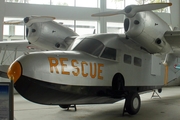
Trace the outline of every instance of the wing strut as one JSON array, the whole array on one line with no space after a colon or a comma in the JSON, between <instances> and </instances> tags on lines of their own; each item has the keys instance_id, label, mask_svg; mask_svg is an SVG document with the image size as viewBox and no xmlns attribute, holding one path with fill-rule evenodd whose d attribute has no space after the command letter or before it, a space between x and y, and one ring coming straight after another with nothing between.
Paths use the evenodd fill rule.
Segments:
<instances>
[{"instance_id":1,"label":"wing strut","mask_svg":"<svg viewBox=\"0 0 180 120\"><path fill-rule=\"evenodd\" d=\"M17 48L15 48L14 61L16 59L17 53Z\"/></svg>"},{"instance_id":2,"label":"wing strut","mask_svg":"<svg viewBox=\"0 0 180 120\"><path fill-rule=\"evenodd\" d=\"M3 64L5 55L6 54L7 46L4 51L3 56L1 62L1 66Z\"/></svg>"}]
</instances>

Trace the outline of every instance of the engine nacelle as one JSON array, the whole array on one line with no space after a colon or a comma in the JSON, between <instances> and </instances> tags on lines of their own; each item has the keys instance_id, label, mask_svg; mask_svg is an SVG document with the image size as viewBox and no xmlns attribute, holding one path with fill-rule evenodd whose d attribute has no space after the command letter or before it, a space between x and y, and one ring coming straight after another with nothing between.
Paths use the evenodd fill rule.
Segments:
<instances>
[{"instance_id":1,"label":"engine nacelle","mask_svg":"<svg viewBox=\"0 0 180 120\"><path fill-rule=\"evenodd\" d=\"M66 50L69 46L71 41L71 44L73 41L71 37L72 36L78 36L78 34L77 34L71 29L55 22L53 21L49 21L47 22L41 22L33 23L29 26L27 27L26 32L26 36L29 42L44 50ZM65 42L64 40L66 39L67 40ZM68 43L67 45L66 42L67 41Z\"/></svg>"},{"instance_id":2,"label":"engine nacelle","mask_svg":"<svg viewBox=\"0 0 180 120\"><path fill-rule=\"evenodd\" d=\"M130 18L125 18L124 22L124 26L125 32L128 37L132 39L136 42L140 44L142 48L150 53L168 53L171 49L169 45L164 38L164 33L167 31L171 30L167 23L165 22L155 14L153 12L147 11L145 12L141 12L137 13L134 17Z\"/></svg>"}]
</instances>

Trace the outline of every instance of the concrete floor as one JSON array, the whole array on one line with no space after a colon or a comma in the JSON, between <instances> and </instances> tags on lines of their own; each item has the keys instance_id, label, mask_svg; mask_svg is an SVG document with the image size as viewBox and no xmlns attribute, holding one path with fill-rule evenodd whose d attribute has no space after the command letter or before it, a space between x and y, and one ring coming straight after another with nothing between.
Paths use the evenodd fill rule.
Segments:
<instances>
[{"instance_id":1,"label":"concrete floor","mask_svg":"<svg viewBox=\"0 0 180 120\"><path fill-rule=\"evenodd\" d=\"M36 104L28 101L21 97L20 95L16 94L14 96L14 119L17 120L73 120L122 120L120 119L127 120L159 120L161 119L166 120L179 120L180 118L180 86L178 87L169 87L163 88L163 92L159 94L162 98L160 99L156 97L152 99L151 100L152 92L147 93L141 95L142 105L141 103L141 108L138 114L133 116L126 114L122 117L122 113L124 101L122 101L112 104L90 105L81 105L77 106L77 110L75 113L74 109L70 109L70 111L62 110L64 109L59 108L59 106L48 106Z\"/></svg>"}]
</instances>

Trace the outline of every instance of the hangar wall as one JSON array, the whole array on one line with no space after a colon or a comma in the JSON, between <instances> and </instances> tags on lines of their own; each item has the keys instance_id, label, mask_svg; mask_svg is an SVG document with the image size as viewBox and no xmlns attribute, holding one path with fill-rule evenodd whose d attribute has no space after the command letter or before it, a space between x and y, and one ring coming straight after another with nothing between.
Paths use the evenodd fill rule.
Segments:
<instances>
[{"instance_id":1,"label":"hangar wall","mask_svg":"<svg viewBox=\"0 0 180 120\"><path fill-rule=\"evenodd\" d=\"M3 40L3 24L4 18L5 8L4 4L5 4L4 0L1 0L0 3L0 40Z\"/></svg>"},{"instance_id":2,"label":"hangar wall","mask_svg":"<svg viewBox=\"0 0 180 120\"><path fill-rule=\"evenodd\" d=\"M170 16L171 22L173 27L179 27L180 29L180 1L178 0L170 0L171 4L172 2L172 7L170 7L171 12Z\"/></svg>"},{"instance_id":3,"label":"hangar wall","mask_svg":"<svg viewBox=\"0 0 180 120\"><path fill-rule=\"evenodd\" d=\"M119 15L110 17L101 18L95 17L91 17L91 14L100 12L108 10L106 8L106 4L105 0L100 0L100 8L86 8L82 7L62 6L48 5L30 4L16 3L4 2L4 0L1 0L0 3L0 25L3 29L3 17L18 17L23 18L27 16L36 15L49 16L53 16L57 18L55 19L60 19L87 20L91 20L98 21L99 25L99 29L98 33L105 33L107 32L106 28L106 22L123 22L124 17L123 15ZM180 25L180 1L178 0L170 0L171 3L172 1L173 6L171 7L170 8L172 14L166 13L156 13L162 18L169 24L173 27L179 27ZM2 41L2 28L1 30L0 28L0 37Z\"/></svg>"}]
</instances>

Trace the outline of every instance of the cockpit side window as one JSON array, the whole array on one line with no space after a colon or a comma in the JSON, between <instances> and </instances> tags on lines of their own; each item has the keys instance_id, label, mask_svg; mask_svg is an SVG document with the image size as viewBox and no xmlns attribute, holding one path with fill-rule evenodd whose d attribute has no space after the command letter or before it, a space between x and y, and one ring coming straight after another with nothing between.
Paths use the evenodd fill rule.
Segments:
<instances>
[{"instance_id":1,"label":"cockpit side window","mask_svg":"<svg viewBox=\"0 0 180 120\"><path fill-rule=\"evenodd\" d=\"M99 55L104 47L104 44L101 42L95 39L86 38L82 40L74 49L74 50L78 51L82 51L96 56L100 56Z\"/></svg>"},{"instance_id":2,"label":"cockpit side window","mask_svg":"<svg viewBox=\"0 0 180 120\"><path fill-rule=\"evenodd\" d=\"M103 52L101 56L103 58L111 59L112 60L116 60L116 49L111 48L107 47L106 47Z\"/></svg>"}]
</instances>

